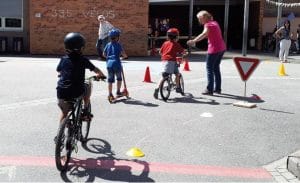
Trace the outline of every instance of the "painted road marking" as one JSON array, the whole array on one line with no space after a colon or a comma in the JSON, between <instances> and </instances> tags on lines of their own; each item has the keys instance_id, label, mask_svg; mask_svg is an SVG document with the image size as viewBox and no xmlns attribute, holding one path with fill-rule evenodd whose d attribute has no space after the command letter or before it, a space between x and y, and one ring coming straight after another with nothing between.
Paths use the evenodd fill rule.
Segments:
<instances>
[{"instance_id":1,"label":"painted road marking","mask_svg":"<svg viewBox=\"0 0 300 183\"><path fill-rule=\"evenodd\" d=\"M205 112L203 113L199 116L206 118L212 118L213 116L213 114L208 112Z\"/></svg>"},{"instance_id":2,"label":"painted road marking","mask_svg":"<svg viewBox=\"0 0 300 183\"><path fill-rule=\"evenodd\" d=\"M166 163L148 162L136 160L131 161L129 160L111 160L91 159L91 158L86 160L78 159L73 159L70 163L74 165L82 168L95 169L107 169L128 170L128 167L130 167L132 171L137 171L165 173L178 174L190 175L211 176L222 177L245 178L249 179L272 180L272 176L268 171L263 168L250 168L228 167L217 166L199 165L192 165L176 164ZM9 166L20 166L43 167L55 167L55 161L53 157L44 157L22 156L0 156L0 165Z\"/></svg>"}]
</instances>

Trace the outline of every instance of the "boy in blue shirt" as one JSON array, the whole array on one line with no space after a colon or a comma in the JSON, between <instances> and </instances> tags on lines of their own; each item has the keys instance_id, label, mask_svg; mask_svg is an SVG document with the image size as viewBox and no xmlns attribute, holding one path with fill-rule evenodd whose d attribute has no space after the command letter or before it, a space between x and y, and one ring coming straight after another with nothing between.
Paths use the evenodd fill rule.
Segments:
<instances>
[{"instance_id":1,"label":"boy in blue shirt","mask_svg":"<svg viewBox=\"0 0 300 183\"><path fill-rule=\"evenodd\" d=\"M71 100L80 96L84 94L84 103L83 116L93 116L90 114L86 114L88 113L86 109L90 102L91 88L86 87L85 82L85 69L89 69L91 71L95 72L99 78L105 77L101 70L93 65L88 58L84 57L82 54L85 44L85 39L80 33L76 33L72 32L67 34L64 39L64 43L66 51L66 55L62 57L56 69L59 74L59 78L57 86L57 91L58 105L62 112L60 120L61 121L66 117L71 107L69 103L65 101Z\"/></svg>"},{"instance_id":2,"label":"boy in blue shirt","mask_svg":"<svg viewBox=\"0 0 300 183\"><path fill-rule=\"evenodd\" d=\"M108 82L108 90L109 94L108 97L109 101L115 100L114 99L114 97L112 93L113 84L115 81L115 77L116 75L117 84L117 88L116 93L117 97L123 96L120 90L122 82L122 66L120 58L122 55L124 59L128 58L121 44L119 43L120 31L119 29L114 28L109 32L110 42L105 46L103 54L107 61Z\"/></svg>"}]
</instances>

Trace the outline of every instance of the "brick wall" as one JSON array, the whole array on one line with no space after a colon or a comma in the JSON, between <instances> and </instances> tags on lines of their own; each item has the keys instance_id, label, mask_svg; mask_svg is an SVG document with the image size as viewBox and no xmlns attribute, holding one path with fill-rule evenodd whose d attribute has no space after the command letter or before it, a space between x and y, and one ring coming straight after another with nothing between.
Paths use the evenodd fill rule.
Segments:
<instances>
[{"instance_id":1,"label":"brick wall","mask_svg":"<svg viewBox=\"0 0 300 183\"><path fill-rule=\"evenodd\" d=\"M33 54L64 54L63 40L65 35L69 32L80 32L87 38L87 45L84 53L88 55L95 55L97 54L95 46L98 35L98 30L99 24L97 18L99 14L105 15L107 20L122 31L121 37L121 41L128 55L141 56L145 56L147 53L147 38L148 16L148 0L30 0L29 8L30 10L30 52Z\"/></svg>"}]
</instances>

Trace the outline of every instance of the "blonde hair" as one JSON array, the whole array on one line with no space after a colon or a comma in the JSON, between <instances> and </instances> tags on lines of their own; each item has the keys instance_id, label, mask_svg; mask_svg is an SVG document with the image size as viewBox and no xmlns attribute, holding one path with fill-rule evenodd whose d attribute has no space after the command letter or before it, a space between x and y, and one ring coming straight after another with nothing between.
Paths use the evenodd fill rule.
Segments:
<instances>
[{"instance_id":1,"label":"blonde hair","mask_svg":"<svg viewBox=\"0 0 300 183\"><path fill-rule=\"evenodd\" d=\"M211 14L207 11L205 10L200 10L202 11L198 12L196 16L197 16L198 19L201 15L202 16L208 21L209 20L213 20L213 18Z\"/></svg>"}]
</instances>

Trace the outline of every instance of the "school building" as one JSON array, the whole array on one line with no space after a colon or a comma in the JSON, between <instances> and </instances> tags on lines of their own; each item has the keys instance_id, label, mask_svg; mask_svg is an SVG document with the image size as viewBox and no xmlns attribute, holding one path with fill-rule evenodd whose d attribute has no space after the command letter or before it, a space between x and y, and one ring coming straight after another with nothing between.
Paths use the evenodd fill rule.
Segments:
<instances>
[{"instance_id":1,"label":"school building","mask_svg":"<svg viewBox=\"0 0 300 183\"><path fill-rule=\"evenodd\" d=\"M98 35L99 24L97 17L101 14L105 16L107 20L122 31L121 40L124 47L129 55L143 56L147 54L147 38L148 14L149 4L148 0L70 0L1 0L0 3L0 52L5 53L55 54L64 54L64 43L63 45L64 36L69 32L80 32L86 37L87 41L86 47L84 53L88 55L96 55L96 42Z\"/></svg>"},{"instance_id":2,"label":"school building","mask_svg":"<svg viewBox=\"0 0 300 183\"><path fill-rule=\"evenodd\" d=\"M242 49L244 8L244 0L112 0L44 0L0 0L0 54L46 54L55 55L64 53L63 40L65 35L69 32L81 32L87 39L85 54L90 55L97 55L95 46L97 38L98 28L97 15L102 14L116 27L120 28L122 32L121 41L129 55L136 56L146 56L149 48L148 43L148 30L149 25L154 29L158 29L158 24L166 25L170 27L177 27L180 31L183 38L181 41L184 44L191 30L193 37L202 31L203 27L199 26L198 22L195 16L198 11L205 9L212 13L214 17L219 23L227 38L227 45L229 49ZM264 43L264 37L268 32L272 32L276 23L277 11L277 7L269 4L264 0L250 0L249 9L248 48L262 50ZM283 8L282 15L282 19L288 17L292 17L292 32L296 31L295 27L300 23L300 7L294 7L292 8ZM190 2L193 2L193 10L192 29L189 23L189 17L191 10ZM206 43L201 41L197 47L205 49ZM284 2L293 2L297 3L299 0L285 0ZM225 18L228 18L228 24L225 24ZM224 17L227 10L229 17Z\"/></svg>"}]
</instances>

